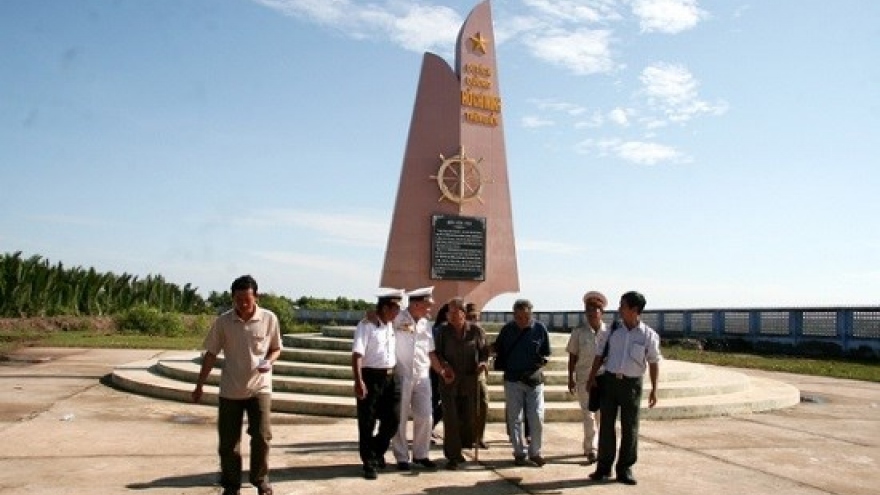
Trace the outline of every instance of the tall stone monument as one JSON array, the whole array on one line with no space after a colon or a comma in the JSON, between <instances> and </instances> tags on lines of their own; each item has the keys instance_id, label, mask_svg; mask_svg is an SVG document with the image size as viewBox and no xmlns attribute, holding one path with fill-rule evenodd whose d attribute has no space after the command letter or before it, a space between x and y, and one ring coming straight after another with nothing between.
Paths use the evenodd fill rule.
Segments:
<instances>
[{"instance_id":1,"label":"tall stone monument","mask_svg":"<svg viewBox=\"0 0 880 495\"><path fill-rule=\"evenodd\" d=\"M424 55L380 284L384 286L411 289L432 285L438 305L455 296L461 296L481 308L498 294L519 291L519 285L503 129L502 102L499 90L490 2L485 0L473 9L458 33L454 71L441 57L428 52Z\"/></svg>"}]
</instances>

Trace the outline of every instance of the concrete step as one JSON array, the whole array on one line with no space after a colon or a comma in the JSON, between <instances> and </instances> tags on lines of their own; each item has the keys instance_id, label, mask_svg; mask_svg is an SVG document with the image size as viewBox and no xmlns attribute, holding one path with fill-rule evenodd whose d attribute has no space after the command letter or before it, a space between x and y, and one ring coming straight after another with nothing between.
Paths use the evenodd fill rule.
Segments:
<instances>
[{"instance_id":1,"label":"concrete step","mask_svg":"<svg viewBox=\"0 0 880 495\"><path fill-rule=\"evenodd\" d=\"M644 417L648 419L663 419L699 417L746 413L793 406L800 401L800 393L795 387L771 380L750 378L748 389L736 392L715 394L696 397L681 397L661 398L655 408L647 410L647 393L642 405ZM163 375L170 369L185 369L190 365L195 365L193 354L166 354L157 359L136 362L117 367L111 376L111 380L116 386L135 393L176 401L189 401L193 385L190 381ZM302 393L279 390L273 395L273 412L290 413L337 417L356 417L355 399L350 395L336 395L324 393ZM559 401L547 400L545 404L545 420L549 422L581 420L579 405L569 396L571 400ZM218 389L215 385L219 372L215 371L204 389L203 402L216 405ZM504 401L496 400L490 403L489 420L495 422L504 421ZM726 370L719 368L711 371L721 373Z\"/></svg>"},{"instance_id":2,"label":"concrete step","mask_svg":"<svg viewBox=\"0 0 880 495\"><path fill-rule=\"evenodd\" d=\"M322 326L320 333L325 337L342 339L350 341L353 339L355 328L342 326ZM559 351L563 352L568 341L570 333L561 332L550 332L551 346L554 352ZM497 337L499 329L485 327L489 342L494 342ZM302 334L291 334L284 337L295 337Z\"/></svg>"},{"instance_id":3,"label":"concrete step","mask_svg":"<svg viewBox=\"0 0 880 495\"><path fill-rule=\"evenodd\" d=\"M658 388L658 398L695 397L716 394L726 394L745 390L749 385L747 378L739 373L713 369L706 369L703 365L683 364L668 360L661 369ZM300 393L351 396L353 387L351 370L320 364L321 372L308 375L289 369L298 366L279 361L274 367L273 384L274 390ZM156 372L164 376L189 383L196 383L200 369L199 354L194 353L190 356L159 360L156 364ZM574 396L567 391L567 372L552 371L545 373L545 401L552 402L574 400ZM490 400L504 400L502 373L491 372L489 384ZM214 385L219 383L220 369L214 369L207 382ZM645 391L650 389L649 381L645 380ZM222 357L217 361L222 366Z\"/></svg>"},{"instance_id":4,"label":"concrete step","mask_svg":"<svg viewBox=\"0 0 880 495\"><path fill-rule=\"evenodd\" d=\"M331 416L355 417L351 364L351 339L354 327L325 326L319 333L284 336L286 347L273 370L273 384L275 395L273 411ZM665 361L661 364L658 391L659 406L643 412L646 417L663 418L698 417L758 411L790 406L800 402L799 392L794 388L780 383L751 379L740 373L721 368L677 361ZM133 392L179 401L188 401L199 371L201 355L197 352L168 351L159 359L122 366L115 369L111 379L117 385ZM545 408L547 421L579 421L581 412L575 398L567 389L567 358L563 346L557 346L545 371ZM503 385L501 372L491 371L489 377L490 421L503 421ZM223 358L222 354L208 380L204 396L207 402L215 402ZM555 340L567 340L568 334L553 334ZM649 388L650 384L646 378L644 387Z\"/></svg>"}]
</instances>

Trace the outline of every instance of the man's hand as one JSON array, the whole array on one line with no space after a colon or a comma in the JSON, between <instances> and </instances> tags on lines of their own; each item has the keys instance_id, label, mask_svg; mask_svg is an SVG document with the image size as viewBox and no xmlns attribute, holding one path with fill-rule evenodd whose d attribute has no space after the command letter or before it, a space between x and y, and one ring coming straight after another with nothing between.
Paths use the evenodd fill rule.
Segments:
<instances>
[{"instance_id":1,"label":"man's hand","mask_svg":"<svg viewBox=\"0 0 880 495\"><path fill-rule=\"evenodd\" d=\"M657 401L656 391L657 390L653 389L650 391L649 398L649 408L653 408L656 405Z\"/></svg>"},{"instance_id":2,"label":"man's hand","mask_svg":"<svg viewBox=\"0 0 880 495\"><path fill-rule=\"evenodd\" d=\"M444 367L441 373L441 376L446 384L452 383L455 379L455 374L454 370L450 367Z\"/></svg>"},{"instance_id":3,"label":"man's hand","mask_svg":"<svg viewBox=\"0 0 880 495\"><path fill-rule=\"evenodd\" d=\"M574 394L575 392L575 380L573 375L569 373L568 382L568 389L570 393Z\"/></svg>"},{"instance_id":4,"label":"man's hand","mask_svg":"<svg viewBox=\"0 0 880 495\"><path fill-rule=\"evenodd\" d=\"M191 398L194 403L199 403L202 397L203 392L201 384L197 384L195 388L191 394Z\"/></svg>"},{"instance_id":5,"label":"man's hand","mask_svg":"<svg viewBox=\"0 0 880 495\"><path fill-rule=\"evenodd\" d=\"M367 397L367 393L366 388L364 383L361 379L355 382L355 395L357 399L362 400Z\"/></svg>"}]
</instances>

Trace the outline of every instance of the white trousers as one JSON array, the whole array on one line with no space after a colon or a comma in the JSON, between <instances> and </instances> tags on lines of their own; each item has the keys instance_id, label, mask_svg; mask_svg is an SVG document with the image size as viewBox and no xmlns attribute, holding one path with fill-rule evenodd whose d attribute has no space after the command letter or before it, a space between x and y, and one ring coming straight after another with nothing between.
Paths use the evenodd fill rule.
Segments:
<instances>
[{"instance_id":1,"label":"white trousers","mask_svg":"<svg viewBox=\"0 0 880 495\"><path fill-rule=\"evenodd\" d=\"M401 390L400 421L397 433L392 440L391 448L397 462L409 462L409 451L407 438L408 420L411 416L413 425L412 460L429 458L431 432L433 425L431 396L432 395L429 377L427 375L422 378L402 378L400 384Z\"/></svg>"},{"instance_id":2,"label":"white trousers","mask_svg":"<svg viewBox=\"0 0 880 495\"><path fill-rule=\"evenodd\" d=\"M583 453L596 452L598 443L598 431L597 422L598 412L595 413L588 410L589 398L589 393L586 386L586 379L581 379L578 377L575 384L577 397L582 411L583 421Z\"/></svg>"}]
</instances>

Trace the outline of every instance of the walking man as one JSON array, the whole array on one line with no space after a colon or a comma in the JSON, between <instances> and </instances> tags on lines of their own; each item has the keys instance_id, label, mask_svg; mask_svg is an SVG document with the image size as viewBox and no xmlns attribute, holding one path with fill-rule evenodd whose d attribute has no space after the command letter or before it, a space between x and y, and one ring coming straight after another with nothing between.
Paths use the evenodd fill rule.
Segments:
<instances>
[{"instance_id":1,"label":"walking man","mask_svg":"<svg viewBox=\"0 0 880 495\"><path fill-rule=\"evenodd\" d=\"M243 415L247 414L250 443L250 460L249 481L256 487L258 495L273 495L268 479L268 457L271 437L270 419L272 382L272 365L280 356L282 345L279 321L275 314L257 305L257 283L249 274L233 280L231 289L234 307L216 319L204 341L205 352L196 385L191 395L194 403L200 402L203 394L203 386L216 362L218 354L222 351L224 355L223 367L220 375L218 422L219 450L223 495L238 495L241 486L242 464L240 445Z\"/></svg>"},{"instance_id":2,"label":"walking man","mask_svg":"<svg viewBox=\"0 0 880 495\"><path fill-rule=\"evenodd\" d=\"M525 299L516 300L513 306L514 320L506 324L500 331L494 345L497 352L496 361L496 369L503 369L504 390L508 431L513 450L515 464L519 466L531 465L541 467L546 463L542 455L542 437L544 417L544 398L543 367L548 361L551 351L549 334L545 325L532 317L532 303ZM524 416L528 419L530 442L526 445L523 423Z\"/></svg>"},{"instance_id":3,"label":"walking man","mask_svg":"<svg viewBox=\"0 0 880 495\"><path fill-rule=\"evenodd\" d=\"M605 325L601 318L607 303L607 299L602 293L595 291L589 291L583 297L583 301L586 320L586 326L575 328L571 334L566 349L569 355L568 362L568 386L569 392L577 396L582 413L583 429L583 452L589 464L597 462L597 452L598 430L594 411L589 411L590 392L587 386L589 375L596 353L596 343L597 337L605 332Z\"/></svg>"},{"instance_id":4,"label":"walking man","mask_svg":"<svg viewBox=\"0 0 880 495\"><path fill-rule=\"evenodd\" d=\"M432 414L432 393L429 371L432 365L432 361L436 361L433 331L427 317L433 303L432 294L433 286L408 292L408 307L401 311L394 321L396 355L395 378L400 391L400 408L401 416L397 433L392 440L392 451L396 459L398 469L404 471L410 470L410 458L407 436L408 416L412 416L413 429L412 452L412 462L427 468L436 468L436 464L429 458L431 431L433 427Z\"/></svg>"},{"instance_id":5,"label":"walking man","mask_svg":"<svg viewBox=\"0 0 880 495\"><path fill-rule=\"evenodd\" d=\"M617 482L632 485L637 484L631 469L637 460L639 415L644 373L648 369L651 385L648 405L652 408L656 405L660 355L660 338L656 332L641 321L641 314L646 304L646 298L637 291L624 293L620 300L619 313L622 323L619 327L599 336L597 344L597 354L593 362L589 378L589 386L593 385L597 379L601 381L599 442L597 468L589 477L594 480L604 480L608 478L615 460L616 441L615 424L619 411L620 417L621 442L615 469ZM597 378L597 372L604 362L605 372Z\"/></svg>"},{"instance_id":6,"label":"walking man","mask_svg":"<svg viewBox=\"0 0 880 495\"><path fill-rule=\"evenodd\" d=\"M364 318L356 327L352 349L352 369L354 377L354 389L357 402L357 409L359 440L359 453L362 461L364 478L371 480L377 479L377 468L385 468L384 454L388 450L392 437L397 433L400 417L400 395L396 385L393 370L396 363L396 342L392 323L400 310L403 291L392 290L380 293L376 307L376 321ZM378 432L374 432L378 423Z\"/></svg>"}]
</instances>

